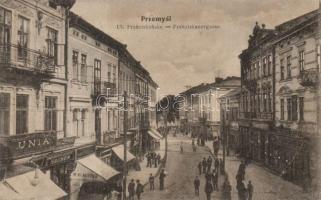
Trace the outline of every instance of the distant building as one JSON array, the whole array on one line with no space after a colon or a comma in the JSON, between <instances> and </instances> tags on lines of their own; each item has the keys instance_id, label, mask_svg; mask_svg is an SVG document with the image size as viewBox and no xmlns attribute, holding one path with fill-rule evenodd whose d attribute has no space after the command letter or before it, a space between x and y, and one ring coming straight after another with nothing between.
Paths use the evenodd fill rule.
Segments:
<instances>
[{"instance_id":1,"label":"distant building","mask_svg":"<svg viewBox=\"0 0 321 200\"><path fill-rule=\"evenodd\" d=\"M208 128L211 137L220 135L220 105L219 98L234 89L240 87L240 77L228 77L224 79L220 78L216 78L216 80L214 83L206 84L201 84L197 86L191 88L179 94L179 100L180 107L179 111L181 131L188 132L194 135L199 134L200 124L201 126L201 121L205 121L205 123Z\"/></svg>"}]
</instances>

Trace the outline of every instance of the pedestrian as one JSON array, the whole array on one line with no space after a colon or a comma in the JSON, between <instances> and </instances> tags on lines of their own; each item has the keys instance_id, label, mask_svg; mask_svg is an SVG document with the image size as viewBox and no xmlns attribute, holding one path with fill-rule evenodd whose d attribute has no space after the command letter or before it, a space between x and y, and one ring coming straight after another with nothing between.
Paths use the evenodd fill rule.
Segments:
<instances>
[{"instance_id":1,"label":"pedestrian","mask_svg":"<svg viewBox=\"0 0 321 200\"><path fill-rule=\"evenodd\" d=\"M218 185L218 171L213 170L213 174L212 172L213 175L212 176L213 190L217 190L218 191L219 190Z\"/></svg>"},{"instance_id":2,"label":"pedestrian","mask_svg":"<svg viewBox=\"0 0 321 200\"><path fill-rule=\"evenodd\" d=\"M194 180L195 195L198 196L199 196L199 191L200 181L197 175Z\"/></svg>"},{"instance_id":3,"label":"pedestrian","mask_svg":"<svg viewBox=\"0 0 321 200\"><path fill-rule=\"evenodd\" d=\"M207 166L207 162L205 157L204 157L202 162L203 172L205 174L206 174Z\"/></svg>"},{"instance_id":4,"label":"pedestrian","mask_svg":"<svg viewBox=\"0 0 321 200\"><path fill-rule=\"evenodd\" d=\"M165 171L166 170L162 169L160 174L159 177L160 186L160 190L163 190L164 188L164 181L166 176Z\"/></svg>"},{"instance_id":5,"label":"pedestrian","mask_svg":"<svg viewBox=\"0 0 321 200\"><path fill-rule=\"evenodd\" d=\"M218 158L216 157L214 162L215 168L217 171L218 173L219 171L220 162Z\"/></svg>"},{"instance_id":6,"label":"pedestrian","mask_svg":"<svg viewBox=\"0 0 321 200\"><path fill-rule=\"evenodd\" d=\"M180 146L180 150L182 154L183 152L183 145L181 141Z\"/></svg>"},{"instance_id":7,"label":"pedestrian","mask_svg":"<svg viewBox=\"0 0 321 200\"><path fill-rule=\"evenodd\" d=\"M248 196L248 200L252 200L253 193L254 189L252 184L250 179L247 186Z\"/></svg>"},{"instance_id":8,"label":"pedestrian","mask_svg":"<svg viewBox=\"0 0 321 200\"><path fill-rule=\"evenodd\" d=\"M200 139L201 138L197 137L197 145L200 146Z\"/></svg>"},{"instance_id":9,"label":"pedestrian","mask_svg":"<svg viewBox=\"0 0 321 200\"><path fill-rule=\"evenodd\" d=\"M135 183L133 178L130 183L129 182L128 186L129 200L134 200L135 192Z\"/></svg>"},{"instance_id":10,"label":"pedestrian","mask_svg":"<svg viewBox=\"0 0 321 200\"><path fill-rule=\"evenodd\" d=\"M243 182L244 181L238 181L237 184L236 189L237 187L239 200L246 200L246 195L247 191L245 186Z\"/></svg>"},{"instance_id":11,"label":"pedestrian","mask_svg":"<svg viewBox=\"0 0 321 200\"><path fill-rule=\"evenodd\" d=\"M155 152L154 154L154 167L157 168L158 164L157 154Z\"/></svg>"},{"instance_id":12,"label":"pedestrian","mask_svg":"<svg viewBox=\"0 0 321 200\"><path fill-rule=\"evenodd\" d=\"M201 160L198 164L198 168L200 176L202 173L202 162Z\"/></svg>"},{"instance_id":13,"label":"pedestrian","mask_svg":"<svg viewBox=\"0 0 321 200\"><path fill-rule=\"evenodd\" d=\"M155 179L153 175L151 174L150 173L149 182L150 186L150 190L154 190L154 181Z\"/></svg>"},{"instance_id":14,"label":"pedestrian","mask_svg":"<svg viewBox=\"0 0 321 200\"><path fill-rule=\"evenodd\" d=\"M209 156L207 160L207 172L210 172L212 164L212 158Z\"/></svg>"},{"instance_id":15,"label":"pedestrian","mask_svg":"<svg viewBox=\"0 0 321 200\"><path fill-rule=\"evenodd\" d=\"M156 158L159 166L161 163L161 156L159 152L157 155L157 158Z\"/></svg>"},{"instance_id":16,"label":"pedestrian","mask_svg":"<svg viewBox=\"0 0 321 200\"><path fill-rule=\"evenodd\" d=\"M122 186L121 182L117 182L117 186L116 189L118 193L117 194L117 200L122 200L123 187Z\"/></svg>"},{"instance_id":17,"label":"pedestrian","mask_svg":"<svg viewBox=\"0 0 321 200\"><path fill-rule=\"evenodd\" d=\"M140 197L144 190L143 191L143 186L138 179L137 181L136 179L136 183L137 187L136 185L136 191L137 199L140 200Z\"/></svg>"},{"instance_id":18,"label":"pedestrian","mask_svg":"<svg viewBox=\"0 0 321 200\"><path fill-rule=\"evenodd\" d=\"M149 151L146 155L147 161L147 167L151 167L151 154Z\"/></svg>"},{"instance_id":19,"label":"pedestrian","mask_svg":"<svg viewBox=\"0 0 321 200\"><path fill-rule=\"evenodd\" d=\"M207 200L211 200L211 195L213 191L213 187L211 182L210 181L206 181L205 187L205 191L207 199Z\"/></svg>"},{"instance_id":20,"label":"pedestrian","mask_svg":"<svg viewBox=\"0 0 321 200\"><path fill-rule=\"evenodd\" d=\"M231 192L232 188L229 182L228 177L226 177L224 182L223 185L222 189L223 191L223 200L231 200Z\"/></svg>"}]
</instances>

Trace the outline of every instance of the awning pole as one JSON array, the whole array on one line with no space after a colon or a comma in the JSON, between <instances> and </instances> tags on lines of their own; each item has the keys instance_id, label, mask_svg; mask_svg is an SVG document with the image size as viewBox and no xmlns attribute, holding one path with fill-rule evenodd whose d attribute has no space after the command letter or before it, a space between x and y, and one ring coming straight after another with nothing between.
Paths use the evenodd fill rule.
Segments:
<instances>
[{"instance_id":1,"label":"awning pole","mask_svg":"<svg viewBox=\"0 0 321 200\"><path fill-rule=\"evenodd\" d=\"M127 126L128 110L127 99L127 93L128 92L124 91L124 119L123 123L124 131L124 136L123 140L124 146L124 154L123 171L123 200L126 200L126 191L127 185L126 181L127 171L127 131L128 127Z\"/></svg>"}]
</instances>

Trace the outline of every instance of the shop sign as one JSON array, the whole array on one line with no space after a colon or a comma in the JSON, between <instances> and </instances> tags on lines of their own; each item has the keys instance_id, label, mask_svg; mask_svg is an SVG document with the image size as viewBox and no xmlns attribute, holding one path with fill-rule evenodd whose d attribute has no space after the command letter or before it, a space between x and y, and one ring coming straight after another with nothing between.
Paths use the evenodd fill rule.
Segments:
<instances>
[{"instance_id":1,"label":"shop sign","mask_svg":"<svg viewBox=\"0 0 321 200\"><path fill-rule=\"evenodd\" d=\"M46 159L46 166L51 166L70 161L74 161L75 159L75 154L74 150L70 150L68 151L60 152L49 155Z\"/></svg>"},{"instance_id":2,"label":"shop sign","mask_svg":"<svg viewBox=\"0 0 321 200\"><path fill-rule=\"evenodd\" d=\"M38 133L24 134L11 136L7 138L7 143L11 153L13 157L19 157L24 156L31 155L35 153L52 150L52 148L56 146L57 140L57 133L55 132L40 132Z\"/></svg>"}]
</instances>

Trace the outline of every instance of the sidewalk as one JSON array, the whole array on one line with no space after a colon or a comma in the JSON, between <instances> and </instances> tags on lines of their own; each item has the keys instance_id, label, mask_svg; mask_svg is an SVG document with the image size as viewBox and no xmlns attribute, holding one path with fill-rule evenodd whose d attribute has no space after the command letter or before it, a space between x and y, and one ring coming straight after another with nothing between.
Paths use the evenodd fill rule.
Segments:
<instances>
[{"instance_id":1,"label":"sidewalk","mask_svg":"<svg viewBox=\"0 0 321 200\"><path fill-rule=\"evenodd\" d=\"M315 200L307 193L303 193L302 188L292 183L287 181L263 168L251 162L246 168L246 172L244 184L247 186L249 179L253 183L254 189L253 199L266 200ZM230 183L232 187L232 200L238 200L238 196L236 188L236 181L235 177L241 160L234 156L227 156L226 159L225 168L229 178ZM213 151L212 142L207 142L206 146ZM222 156L221 150L219 153L220 157Z\"/></svg>"},{"instance_id":2,"label":"sidewalk","mask_svg":"<svg viewBox=\"0 0 321 200\"><path fill-rule=\"evenodd\" d=\"M127 184L129 183L131 179L134 179L136 181L138 178L144 186L146 183L147 185L150 174L153 174L153 176L157 176L159 171L162 166L163 165L159 165L159 166L155 168L154 167L150 168L147 168L147 159L144 157L142 161L140 163L141 170L139 171L129 171L129 173L127 177ZM161 156L162 161L163 160L165 155L165 138L160 141L160 146L159 150L156 150L155 153L158 154L158 152Z\"/></svg>"}]
</instances>

